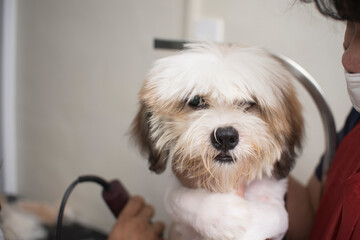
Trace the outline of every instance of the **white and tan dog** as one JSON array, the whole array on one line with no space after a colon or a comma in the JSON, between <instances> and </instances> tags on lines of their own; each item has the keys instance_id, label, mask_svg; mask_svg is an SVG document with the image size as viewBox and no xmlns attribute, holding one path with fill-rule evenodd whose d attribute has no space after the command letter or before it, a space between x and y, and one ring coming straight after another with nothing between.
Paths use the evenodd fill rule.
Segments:
<instances>
[{"instance_id":1,"label":"white and tan dog","mask_svg":"<svg viewBox=\"0 0 360 240\"><path fill-rule=\"evenodd\" d=\"M173 185L166 195L166 206L174 223L170 231L170 239L214 239L218 240L233 239L282 239L288 227L288 217L284 202L287 185L286 178L293 165L296 152L300 149L303 132L303 120L300 105L293 86L294 76L266 51L259 48L236 45L231 46L206 43L188 45L186 50L175 55L158 60L151 70L140 92L140 109L133 123L132 132L142 150L148 157L151 170L157 173L163 172L168 161L172 164L172 171L176 177Z\"/></svg>"}]
</instances>

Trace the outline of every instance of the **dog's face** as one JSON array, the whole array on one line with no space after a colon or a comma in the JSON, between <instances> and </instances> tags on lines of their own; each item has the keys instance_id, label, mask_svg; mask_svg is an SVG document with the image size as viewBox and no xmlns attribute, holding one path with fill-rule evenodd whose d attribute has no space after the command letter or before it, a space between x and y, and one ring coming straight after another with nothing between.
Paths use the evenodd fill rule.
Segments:
<instances>
[{"instance_id":1,"label":"dog's face","mask_svg":"<svg viewBox=\"0 0 360 240\"><path fill-rule=\"evenodd\" d=\"M301 113L301 107L292 84L294 78L283 66L264 50L250 47L203 44L190 45L188 49L176 55L158 60L150 72L140 92L140 109L133 123L132 133L143 151L149 158L150 169L157 173L163 172L169 160L174 172L192 181L195 186L217 192L227 192L236 189L239 182L247 182L261 178L263 174L279 178L286 177L293 165L296 150L300 148L303 131L303 121Z\"/></svg>"}]
</instances>

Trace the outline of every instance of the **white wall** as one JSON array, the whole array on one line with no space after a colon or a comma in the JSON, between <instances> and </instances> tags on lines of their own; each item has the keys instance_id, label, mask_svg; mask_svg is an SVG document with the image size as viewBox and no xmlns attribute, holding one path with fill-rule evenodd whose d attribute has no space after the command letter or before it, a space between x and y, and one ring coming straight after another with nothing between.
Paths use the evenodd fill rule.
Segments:
<instances>
[{"instance_id":1,"label":"white wall","mask_svg":"<svg viewBox=\"0 0 360 240\"><path fill-rule=\"evenodd\" d=\"M126 134L137 109L137 94L144 78L153 60L168 53L153 51L152 41L155 36L162 36L177 39L181 37L182 12L183 4L182 0L139 0L123 1L83 0L71 1L24 0L19 2L18 17L18 87L17 92L19 189L20 193L30 197L53 201L60 200L67 186L78 176L84 174L97 174L109 179L120 178L132 194L142 194L156 207L159 218L166 218L162 203L163 190L166 185L165 176L160 177L149 173L146 161L141 158L136 148L130 145ZM100 187L93 185L85 184L76 188L69 201L77 215L104 229L109 229L114 219L102 201Z\"/></svg>"},{"instance_id":2,"label":"white wall","mask_svg":"<svg viewBox=\"0 0 360 240\"><path fill-rule=\"evenodd\" d=\"M157 219L168 220L162 205L166 176L159 176L149 173L146 162L129 143L126 133L137 109L137 94L145 75L153 60L172 53L152 50L152 38L157 37L182 39L184 2L180 0L139 0L125 1L79 0L75 1L19 0L18 6L17 127L19 192L27 196L48 201L58 201L70 182L82 174L96 174L109 178L120 178L132 194L141 194L157 208ZM305 67L317 79L327 95L331 107L334 111L338 126L342 124L350 105L347 97L340 62L343 25L321 18L311 5L296 4L292 6L292 0L275 0L271 1L255 0L242 1L234 0L214 1L202 1L201 15L225 18L225 40L229 42L241 42L253 45L262 45L273 51L288 55ZM308 132L304 153L293 173L304 183L311 173L323 149L323 134L317 111L305 93L300 93L304 103ZM76 214L94 225L106 230L112 226L113 219L100 198L100 187L85 184L74 191L69 202Z\"/></svg>"}]
</instances>

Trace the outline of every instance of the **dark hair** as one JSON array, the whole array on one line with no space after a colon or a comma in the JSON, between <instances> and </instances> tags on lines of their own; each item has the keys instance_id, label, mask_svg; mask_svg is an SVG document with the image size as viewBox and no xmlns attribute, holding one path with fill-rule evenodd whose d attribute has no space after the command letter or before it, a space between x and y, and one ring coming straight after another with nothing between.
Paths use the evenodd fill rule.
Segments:
<instances>
[{"instance_id":1,"label":"dark hair","mask_svg":"<svg viewBox=\"0 0 360 240\"><path fill-rule=\"evenodd\" d=\"M346 20L356 22L360 22L360 0L302 0L300 1L307 2L315 2L316 5L318 9L323 15L328 16L334 19L339 20Z\"/></svg>"}]
</instances>

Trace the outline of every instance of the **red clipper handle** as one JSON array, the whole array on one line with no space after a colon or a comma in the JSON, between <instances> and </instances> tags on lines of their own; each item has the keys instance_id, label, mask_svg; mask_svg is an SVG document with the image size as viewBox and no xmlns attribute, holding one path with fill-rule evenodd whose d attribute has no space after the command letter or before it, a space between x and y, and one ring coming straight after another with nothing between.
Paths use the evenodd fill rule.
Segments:
<instances>
[{"instance_id":1,"label":"red clipper handle","mask_svg":"<svg viewBox=\"0 0 360 240\"><path fill-rule=\"evenodd\" d=\"M120 180L114 180L110 182L110 189L105 190L105 188L102 192L102 195L105 201L112 212L116 218L125 206L127 203L129 199L129 194L119 181Z\"/></svg>"}]
</instances>

